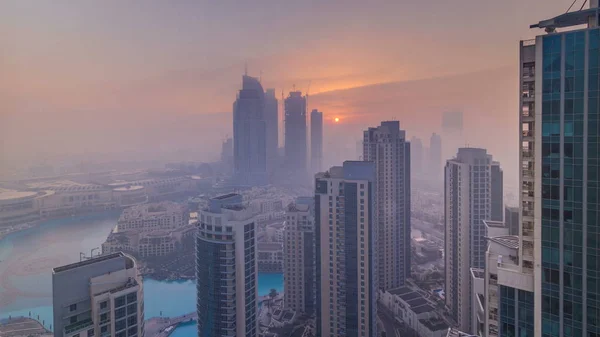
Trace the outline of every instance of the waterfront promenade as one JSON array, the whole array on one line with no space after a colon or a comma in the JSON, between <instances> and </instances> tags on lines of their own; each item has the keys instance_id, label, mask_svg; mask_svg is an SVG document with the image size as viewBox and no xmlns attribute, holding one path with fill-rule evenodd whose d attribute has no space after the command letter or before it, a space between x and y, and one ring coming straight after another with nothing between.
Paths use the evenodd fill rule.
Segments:
<instances>
[{"instance_id":1,"label":"waterfront promenade","mask_svg":"<svg viewBox=\"0 0 600 337\"><path fill-rule=\"evenodd\" d=\"M150 319L145 322L145 336L152 337L167 337L176 329L179 324L186 322L197 321L197 312L193 312L181 316L175 317L155 317Z\"/></svg>"}]
</instances>

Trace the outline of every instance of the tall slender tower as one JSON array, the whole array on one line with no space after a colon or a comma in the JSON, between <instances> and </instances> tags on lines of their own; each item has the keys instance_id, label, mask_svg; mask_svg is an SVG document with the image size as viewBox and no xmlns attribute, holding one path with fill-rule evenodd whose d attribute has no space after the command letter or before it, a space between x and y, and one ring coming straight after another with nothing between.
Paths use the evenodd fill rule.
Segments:
<instances>
[{"instance_id":1,"label":"tall slender tower","mask_svg":"<svg viewBox=\"0 0 600 337\"><path fill-rule=\"evenodd\" d=\"M306 107L306 97L299 91L291 92L285 100L285 164L289 170L305 173L308 169L307 164L307 130Z\"/></svg>"},{"instance_id":2,"label":"tall slender tower","mask_svg":"<svg viewBox=\"0 0 600 337\"><path fill-rule=\"evenodd\" d=\"M431 178L436 180L436 181L442 177L442 144L441 137L434 132L430 138L429 157L428 165L429 163L429 173Z\"/></svg>"},{"instance_id":3,"label":"tall slender tower","mask_svg":"<svg viewBox=\"0 0 600 337\"><path fill-rule=\"evenodd\" d=\"M421 139L416 137L412 137L410 141L411 145L411 170L415 175L419 175L422 173L423 163L423 145Z\"/></svg>"},{"instance_id":4,"label":"tall slender tower","mask_svg":"<svg viewBox=\"0 0 600 337\"><path fill-rule=\"evenodd\" d=\"M311 197L298 197L296 201L288 205L286 212L286 219L284 227L284 273L285 307L300 312L313 315L315 310L315 238L314 215L314 199Z\"/></svg>"},{"instance_id":5,"label":"tall slender tower","mask_svg":"<svg viewBox=\"0 0 600 337\"><path fill-rule=\"evenodd\" d=\"M275 95L275 89L267 89L264 96L264 117L266 125L266 145L267 167L268 170L271 174L276 168L278 153L279 141L278 143L279 132L278 101Z\"/></svg>"},{"instance_id":6,"label":"tall slender tower","mask_svg":"<svg viewBox=\"0 0 600 337\"><path fill-rule=\"evenodd\" d=\"M227 336L246 337L254 337L258 335L257 305L257 284L258 268L256 256L256 229L253 212L242 204L242 195L232 193L211 198L208 208L200 212L198 229L196 239L196 266L198 329L198 337L208 336L223 337Z\"/></svg>"},{"instance_id":7,"label":"tall slender tower","mask_svg":"<svg viewBox=\"0 0 600 337\"><path fill-rule=\"evenodd\" d=\"M333 167L327 172L315 175L315 202L316 278L317 289L316 296L316 336L327 337L339 336L366 337L377 337L377 253L376 249L377 229L374 219L376 183L375 164L370 162L346 161L342 167Z\"/></svg>"},{"instance_id":8,"label":"tall slender tower","mask_svg":"<svg viewBox=\"0 0 600 337\"><path fill-rule=\"evenodd\" d=\"M311 161L312 173L321 172L322 168L323 150L323 113L318 111L317 109L312 110L310 119L311 127L310 131L311 137Z\"/></svg>"},{"instance_id":9,"label":"tall slender tower","mask_svg":"<svg viewBox=\"0 0 600 337\"><path fill-rule=\"evenodd\" d=\"M472 300L470 268L485 269L485 254L487 246L486 238L487 232L483 220L490 220L492 215L492 206L495 202L492 190L492 168L498 164L493 162L492 157L485 149L473 148L459 148L456 158L447 161L445 169L445 273L446 305L450 311L451 316L455 319L463 331L471 331L471 310Z\"/></svg>"},{"instance_id":10,"label":"tall slender tower","mask_svg":"<svg viewBox=\"0 0 600 337\"><path fill-rule=\"evenodd\" d=\"M487 325L489 336L600 336L600 197L599 193L600 77L600 12L598 0L591 0L589 9L566 13L531 26L544 29L547 34L520 43L520 107L519 116L520 172L520 224L513 258L508 258L496 247L491 246L487 254L498 256L497 263L489 264ZM578 28L560 32L556 30L567 27Z\"/></svg>"},{"instance_id":11,"label":"tall slender tower","mask_svg":"<svg viewBox=\"0 0 600 337\"><path fill-rule=\"evenodd\" d=\"M380 236L377 244L379 251L379 289L391 289L404 286L406 278L410 277L411 259L410 193L410 143L405 140L405 131L400 129L399 121L383 121L379 127L370 128L364 132L364 152L363 157L365 161L375 162L376 167L377 189L376 193L377 205L375 218Z\"/></svg>"},{"instance_id":12,"label":"tall slender tower","mask_svg":"<svg viewBox=\"0 0 600 337\"><path fill-rule=\"evenodd\" d=\"M243 75L243 85L233 106L234 148L234 172L236 177L236 181L239 185L250 186L263 185L267 183L266 125L264 114L264 94L262 86L257 78Z\"/></svg>"}]
</instances>

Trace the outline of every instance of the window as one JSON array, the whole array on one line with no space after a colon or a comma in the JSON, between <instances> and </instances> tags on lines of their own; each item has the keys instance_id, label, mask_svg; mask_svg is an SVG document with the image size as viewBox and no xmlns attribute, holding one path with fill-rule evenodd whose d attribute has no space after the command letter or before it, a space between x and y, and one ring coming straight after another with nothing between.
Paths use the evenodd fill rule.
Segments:
<instances>
[{"instance_id":1,"label":"window","mask_svg":"<svg viewBox=\"0 0 600 337\"><path fill-rule=\"evenodd\" d=\"M100 318L100 322L103 322L107 320L108 319L107 314L108 313L104 313L102 314L101 314Z\"/></svg>"},{"instance_id":2,"label":"window","mask_svg":"<svg viewBox=\"0 0 600 337\"><path fill-rule=\"evenodd\" d=\"M127 303L132 303L137 301L137 294L136 292L132 292L134 293L127 294Z\"/></svg>"},{"instance_id":3,"label":"window","mask_svg":"<svg viewBox=\"0 0 600 337\"><path fill-rule=\"evenodd\" d=\"M106 326L102 326L101 329L101 334L103 334L107 332L108 330L108 325L104 325Z\"/></svg>"},{"instance_id":4,"label":"window","mask_svg":"<svg viewBox=\"0 0 600 337\"><path fill-rule=\"evenodd\" d=\"M76 316L71 316L70 319L70 324L76 323L77 321L77 316L75 315Z\"/></svg>"},{"instance_id":5,"label":"window","mask_svg":"<svg viewBox=\"0 0 600 337\"><path fill-rule=\"evenodd\" d=\"M115 307L120 307L124 305L125 305L125 296L122 296L115 299Z\"/></svg>"},{"instance_id":6,"label":"window","mask_svg":"<svg viewBox=\"0 0 600 337\"><path fill-rule=\"evenodd\" d=\"M127 307L127 315L131 315L132 314L137 313L137 306L134 302L133 304L129 304Z\"/></svg>"},{"instance_id":7,"label":"window","mask_svg":"<svg viewBox=\"0 0 600 337\"><path fill-rule=\"evenodd\" d=\"M76 311L77 309L77 304L71 304L69 308L70 312Z\"/></svg>"},{"instance_id":8,"label":"window","mask_svg":"<svg viewBox=\"0 0 600 337\"><path fill-rule=\"evenodd\" d=\"M100 309L106 309L108 306L108 302L106 301L104 301L100 303Z\"/></svg>"},{"instance_id":9,"label":"window","mask_svg":"<svg viewBox=\"0 0 600 337\"><path fill-rule=\"evenodd\" d=\"M124 319L122 319L115 322L115 331L119 331L125 329L126 327L126 320Z\"/></svg>"},{"instance_id":10,"label":"window","mask_svg":"<svg viewBox=\"0 0 600 337\"><path fill-rule=\"evenodd\" d=\"M120 308L115 311L115 319L119 319L123 317L125 317L126 313L125 308Z\"/></svg>"},{"instance_id":11,"label":"window","mask_svg":"<svg viewBox=\"0 0 600 337\"><path fill-rule=\"evenodd\" d=\"M95 331L93 327L91 330L90 328L87 332L87 336L89 337L93 337L95 335Z\"/></svg>"}]
</instances>

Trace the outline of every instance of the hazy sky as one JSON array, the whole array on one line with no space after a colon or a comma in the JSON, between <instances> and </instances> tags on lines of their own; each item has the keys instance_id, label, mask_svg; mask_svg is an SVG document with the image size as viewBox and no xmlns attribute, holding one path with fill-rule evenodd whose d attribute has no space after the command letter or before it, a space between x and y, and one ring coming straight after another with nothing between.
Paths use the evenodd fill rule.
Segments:
<instances>
[{"instance_id":1,"label":"hazy sky","mask_svg":"<svg viewBox=\"0 0 600 337\"><path fill-rule=\"evenodd\" d=\"M343 116L342 124L353 120L359 130L384 118L410 119L415 135L423 137L440 128L439 114L447 110L458 110L485 115L487 110L495 110L491 120L502 120L503 112L515 122L504 134L516 145L517 83L518 41L543 32L528 30L529 24L565 12L571 0L518 0L488 1L474 0L432 1L414 0L392 1L111 1L5 0L0 2L0 149L0 159L45 158L60 153L135 151L145 149L149 152L194 149L198 157L218 154L221 140L231 132L231 105L240 86L245 61L251 75L262 76L263 86L276 88L278 97L293 87L305 91L311 79L309 109L319 102L319 93L328 92L326 117ZM354 91L352 103L331 94L338 90L382 83L441 78L456 78L451 86L455 92L427 92L427 86L415 97L398 92L403 101L395 108L393 102L397 95L389 94L385 112L365 91ZM499 82L498 92L506 96L483 99L481 93L464 94L459 88L478 89L477 82L495 82L490 73L514 77ZM421 113L419 100L424 103L435 98L435 111ZM486 138L486 133L474 129L473 142ZM496 102L507 102L505 111L498 111ZM471 102L455 100L456 94ZM410 83L399 88L409 92ZM461 76L478 72L476 77Z\"/></svg>"}]
</instances>

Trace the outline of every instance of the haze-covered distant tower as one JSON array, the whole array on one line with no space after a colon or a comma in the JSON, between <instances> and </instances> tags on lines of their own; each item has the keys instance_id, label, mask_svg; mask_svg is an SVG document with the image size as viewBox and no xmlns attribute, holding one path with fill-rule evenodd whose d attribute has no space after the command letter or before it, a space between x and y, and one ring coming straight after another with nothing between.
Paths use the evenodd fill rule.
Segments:
<instances>
[{"instance_id":1,"label":"haze-covered distant tower","mask_svg":"<svg viewBox=\"0 0 600 337\"><path fill-rule=\"evenodd\" d=\"M534 336L538 337L573 336L600 337L600 169L600 27L599 0L591 0L589 9L576 10L540 22L530 27L543 29L547 33L530 40L520 41L519 80L519 119L520 223L512 254L516 258L508 257L500 245L490 246L488 254L499 263L490 265L488 285L486 328L488 336Z\"/></svg>"},{"instance_id":2,"label":"haze-covered distant tower","mask_svg":"<svg viewBox=\"0 0 600 337\"><path fill-rule=\"evenodd\" d=\"M429 173L432 178L438 180L442 177L442 168L441 170L442 162L442 144L441 137L434 132L430 138L429 157L428 163L429 167Z\"/></svg>"},{"instance_id":3,"label":"haze-covered distant tower","mask_svg":"<svg viewBox=\"0 0 600 337\"><path fill-rule=\"evenodd\" d=\"M364 161L375 162L377 175L376 206L376 214L375 219L378 225L378 230L381 234L377 243L379 259L379 289L393 289L404 285L406 278L410 277L411 259L410 191L410 143L406 141L405 131L400 129L399 121L383 121L379 127L370 128L364 132Z\"/></svg>"},{"instance_id":4,"label":"haze-covered distant tower","mask_svg":"<svg viewBox=\"0 0 600 337\"><path fill-rule=\"evenodd\" d=\"M377 227L374 221L375 194L376 188L375 164L371 162L345 161L342 167L333 167L327 172L315 175L315 213L316 271L316 336L325 337L351 336L356 337L377 337L377 253L376 249Z\"/></svg>"},{"instance_id":5,"label":"haze-covered distant tower","mask_svg":"<svg viewBox=\"0 0 600 337\"><path fill-rule=\"evenodd\" d=\"M418 175L422 174L423 162L423 151L424 153L423 145L421 139L416 137L412 137L410 142L411 144L411 170L414 175Z\"/></svg>"},{"instance_id":6,"label":"haze-covered distant tower","mask_svg":"<svg viewBox=\"0 0 600 337\"><path fill-rule=\"evenodd\" d=\"M313 109L311 113L311 131L310 129L311 137L311 159L312 173L316 173L322 171L323 149L323 113L315 109Z\"/></svg>"},{"instance_id":7,"label":"haze-covered distant tower","mask_svg":"<svg viewBox=\"0 0 600 337\"><path fill-rule=\"evenodd\" d=\"M284 304L286 308L310 315L313 315L315 310L315 284L316 280L315 271L315 238L314 215L314 197L300 197L286 207L286 219L284 227L284 279L285 299Z\"/></svg>"},{"instance_id":8,"label":"haze-covered distant tower","mask_svg":"<svg viewBox=\"0 0 600 337\"><path fill-rule=\"evenodd\" d=\"M290 92L290 94L285 100L285 164L289 170L298 172L305 173L307 169L307 130L306 107L306 98L300 91Z\"/></svg>"},{"instance_id":9,"label":"haze-covered distant tower","mask_svg":"<svg viewBox=\"0 0 600 337\"><path fill-rule=\"evenodd\" d=\"M278 143L279 132L278 103L275 94L275 89L267 89L264 96L264 117L266 124L266 144L267 166L268 171L272 173L276 168L278 153L279 141Z\"/></svg>"},{"instance_id":10,"label":"haze-covered distant tower","mask_svg":"<svg viewBox=\"0 0 600 337\"><path fill-rule=\"evenodd\" d=\"M448 160L445 169L445 277L446 305L449 309L451 315L457 322L463 331L471 331L471 312L472 300L470 268L485 269L485 254L487 247L486 237L487 233L483 220L490 220L492 215L492 205L496 202L492 193L493 167L497 165L485 149L475 148L460 148L455 158Z\"/></svg>"},{"instance_id":11,"label":"haze-covered distant tower","mask_svg":"<svg viewBox=\"0 0 600 337\"><path fill-rule=\"evenodd\" d=\"M449 112L444 112L442 116L442 132L441 136L444 140L442 148L442 157L447 159L452 157L456 152L458 148L463 147L465 142L463 132L463 113L460 111L451 111Z\"/></svg>"},{"instance_id":12,"label":"haze-covered distant tower","mask_svg":"<svg viewBox=\"0 0 600 337\"><path fill-rule=\"evenodd\" d=\"M234 172L237 184L247 186L252 186L263 185L267 183L266 125L264 117L264 94L262 86L257 78L244 75L243 80L242 90L239 91L237 99L233 105L234 147Z\"/></svg>"},{"instance_id":13,"label":"haze-covered distant tower","mask_svg":"<svg viewBox=\"0 0 600 337\"><path fill-rule=\"evenodd\" d=\"M258 290L257 286L258 268L256 256L256 225L252 210L243 205L241 195L233 193L210 198L208 208L200 212L196 237L196 274L197 292L198 336L229 337L254 337L258 336L257 303Z\"/></svg>"}]
</instances>

